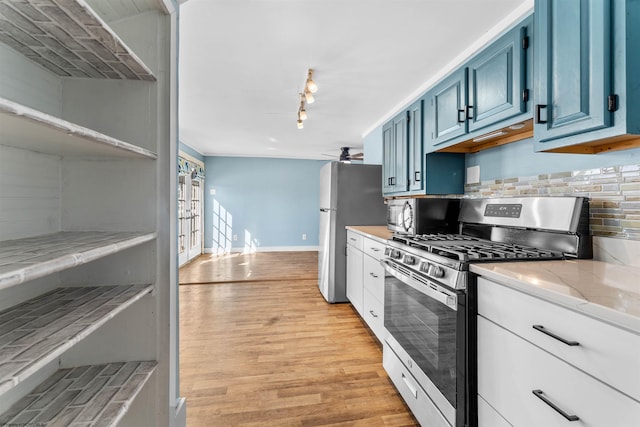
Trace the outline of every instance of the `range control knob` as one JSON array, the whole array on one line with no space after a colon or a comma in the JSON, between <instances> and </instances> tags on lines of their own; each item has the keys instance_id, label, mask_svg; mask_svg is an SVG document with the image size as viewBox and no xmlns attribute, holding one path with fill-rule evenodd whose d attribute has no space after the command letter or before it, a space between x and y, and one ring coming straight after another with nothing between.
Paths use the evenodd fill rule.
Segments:
<instances>
[{"instance_id":1,"label":"range control knob","mask_svg":"<svg viewBox=\"0 0 640 427\"><path fill-rule=\"evenodd\" d=\"M398 259L402 258L402 253L398 250L391 250L390 257L394 259Z\"/></svg>"},{"instance_id":2,"label":"range control knob","mask_svg":"<svg viewBox=\"0 0 640 427\"><path fill-rule=\"evenodd\" d=\"M415 265L416 263L416 258L410 255L405 255L403 260L404 264L409 265Z\"/></svg>"},{"instance_id":3,"label":"range control knob","mask_svg":"<svg viewBox=\"0 0 640 427\"><path fill-rule=\"evenodd\" d=\"M431 264L429 264L429 266L427 274L432 277L437 278L442 278L444 275L444 271L441 267Z\"/></svg>"}]
</instances>

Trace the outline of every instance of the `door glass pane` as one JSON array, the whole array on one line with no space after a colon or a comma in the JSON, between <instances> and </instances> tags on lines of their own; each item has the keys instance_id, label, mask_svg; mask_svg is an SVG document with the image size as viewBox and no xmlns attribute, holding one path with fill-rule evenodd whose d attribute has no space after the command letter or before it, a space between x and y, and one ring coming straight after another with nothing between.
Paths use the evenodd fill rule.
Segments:
<instances>
[{"instance_id":1,"label":"door glass pane","mask_svg":"<svg viewBox=\"0 0 640 427\"><path fill-rule=\"evenodd\" d=\"M184 175L179 177L178 192L178 245L179 253L183 253L186 249L185 244L186 244L185 239L186 238L185 233L187 217L186 216L186 193L185 195L186 187L185 179Z\"/></svg>"}]
</instances>

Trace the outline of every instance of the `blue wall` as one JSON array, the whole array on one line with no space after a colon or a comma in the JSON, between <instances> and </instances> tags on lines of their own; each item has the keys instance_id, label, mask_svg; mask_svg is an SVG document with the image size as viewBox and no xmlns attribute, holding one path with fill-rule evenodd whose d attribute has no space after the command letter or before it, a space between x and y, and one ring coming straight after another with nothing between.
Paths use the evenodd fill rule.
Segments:
<instances>
[{"instance_id":1,"label":"blue wall","mask_svg":"<svg viewBox=\"0 0 640 427\"><path fill-rule=\"evenodd\" d=\"M380 125L364 137L363 141L364 149L364 163L369 164L382 164L383 153L382 140L382 125Z\"/></svg>"},{"instance_id":2,"label":"blue wall","mask_svg":"<svg viewBox=\"0 0 640 427\"><path fill-rule=\"evenodd\" d=\"M205 188L204 245L207 250L212 249L214 253L220 248L231 250L259 250L263 248L292 247L311 246L310 250L315 249L319 241L319 177L320 169L327 161L232 157L213 157L205 156ZM306 234L308 239L302 240L302 234ZM233 235L237 235L237 241L233 240ZM211 190L215 190L215 194L211 195Z\"/></svg>"},{"instance_id":3,"label":"blue wall","mask_svg":"<svg viewBox=\"0 0 640 427\"><path fill-rule=\"evenodd\" d=\"M640 149L635 149L596 154L534 153L532 138L508 144L476 153L466 155L466 166L480 165L480 181L519 177L524 177L547 173L565 172L605 167L640 163Z\"/></svg>"}]
</instances>

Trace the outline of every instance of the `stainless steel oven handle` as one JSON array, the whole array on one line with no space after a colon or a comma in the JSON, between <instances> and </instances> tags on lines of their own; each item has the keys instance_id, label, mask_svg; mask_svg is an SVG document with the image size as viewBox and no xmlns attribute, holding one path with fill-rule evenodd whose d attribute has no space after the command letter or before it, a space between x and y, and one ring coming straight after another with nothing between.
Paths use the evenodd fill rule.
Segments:
<instances>
[{"instance_id":1,"label":"stainless steel oven handle","mask_svg":"<svg viewBox=\"0 0 640 427\"><path fill-rule=\"evenodd\" d=\"M389 258L384 258L379 261L389 275L390 274L408 286L445 305L451 309L457 312L457 295L454 293L431 281L425 278L429 285L424 284L416 280L409 276L403 274L391 266L390 262L394 262Z\"/></svg>"}]
</instances>

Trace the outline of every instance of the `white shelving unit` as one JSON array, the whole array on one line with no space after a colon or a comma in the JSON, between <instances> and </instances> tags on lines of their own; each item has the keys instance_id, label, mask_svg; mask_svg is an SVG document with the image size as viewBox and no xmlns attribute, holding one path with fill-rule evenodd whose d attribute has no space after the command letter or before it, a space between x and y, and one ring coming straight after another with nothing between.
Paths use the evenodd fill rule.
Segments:
<instances>
[{"instance_id":1,"label":"white shelving unit","mask_svg":"<svg viewBox=\"0 0 640 427\"><path fill-rule=\"evenodd\" d=\"M137 425L162 426L176 423L172 408L177 388L175 352L176 302L175 211L175 174L177 159L175 128L175 49L178 8L175 0L121 0L116 6L110 0L27 0L19 2L0 0L0 53L0 235L0 424L85 425Z\"/></svg>"}]
</instances>

